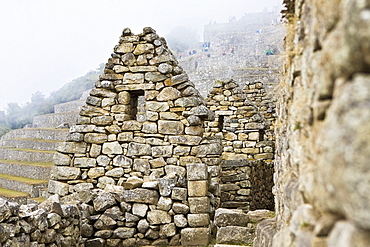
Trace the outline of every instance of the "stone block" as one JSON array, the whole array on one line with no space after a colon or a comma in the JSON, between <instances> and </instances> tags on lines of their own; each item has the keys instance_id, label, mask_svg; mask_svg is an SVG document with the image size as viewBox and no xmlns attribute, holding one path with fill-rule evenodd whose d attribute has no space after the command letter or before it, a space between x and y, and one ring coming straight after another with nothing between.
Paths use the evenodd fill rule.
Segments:
<instances>
[{"instance_id":1,"label":"stone block","mask_svg":"<svg viewBox=\"0 0 370 247\"><path fill-rule=\"evenodd\" d=\"M160 226L159 236L163 238L166 238L174 236L176 233L176 227L174 223L168 223L170 224L165 224Z\"/></svg>"},{"instance_id":2,"label":"stone block","mask_svg":"<svg viewBox=\"0 0 370 247\"><path fill-rule=\"evenodd\" d=\"M152 210L147 213L147 218L148 222L152 225L165 224L171 223L172 222L172 218L170 214L168 212L161 210Z\"/></svg>"},{"instance_id":3,"label":"stone block","mask_svg":"<svg viewBox=\"0 0 370 247\"><path fill-rule=\"evenodd\" d=\"M173 147L172 145L168 146L153 146L152 149L152 156L155 157L172 157L172 153Z\"/></svg>"},{"instance_id":4,"label":"stone block","mask_svg":"<svg viewBox=\"0 0 370 247\"><path fill-rule=\"evenodd\" d=\"M232 209L228 209L220 208L216 210L214 220L215 225L219 227L232 226L246 226L249 222L249 218L247 214L243 213L243 211L242 210Z\"/></svg>"},{"instance_id":5,"label":"stone block","mask_svg":"<svg viewBox=\"0 0 370 247\"><path fill-rule=\"evenodd\" d=\"M183 167L176 165L168 165L164 167L165 169L166 176L164 177L172 179L180 177L185 177L186 173L186 169Z\"/></svg>"},{"instance_id":6,"label":"stone block","mask_svg":"<svg viewBox=\"0 0 370 247\"><path fill-rule=\"evenodd\" d=\"M179 119L179 115L177 113L171 112L160 112L159 115L160 119L163 120L177 120Z\"/></svg>"},{"instance_id":7,"label":"stone block","mask_svg":"<svg viewBox=\"0 0 370 247\"><path fill-rule=\"evenodd\" d=\"M161 196L159 200L157 205L157 209L165 211L169 211L171 209L172 203L173 203L171 198L167 197L165 197Z\"/></svg>"},{"instance_id":8,"label":"stone block","mask_svg":"<svg viewBox=\"0 0 370 247\"><path fill-rule=\"evenodd\" d=\"M210 232L209 228L186 228L181 230L181 244L184 246L191 246L208 245L210 237Z\"/></svg>"},{"instance_id":9,"label":"stone block","mask_svg":"<svg viewBox=\"0 0 370 247\"><path fill-rule=\"evenodd\" d=\"M174 224L178 227L183 228L187 226L188 224L187 220L185 216L181 214L177 214L179 215L175 215L174 218Z\"/></svg>"},{"instance_id":10,"label":"stone block","mask_svg":"<svg viewBox=\"0 0 370 247\"><path fill-rule=\"evenodd\" d=\"M64 183L52 180L49 180L48 187L48 191L53 194L57 194L61 196L67 195L69 192L69 185L66 183Z\"/></svg>"},{"instance_id":11,"label":"stone block","mask_svg":"<svg viewBox=\"0 0 370 247\"><path fill-rule=\"evenodd\" d=\"M144 82L144 74L140 73L125 73L123 77L123 79L122 83L125 84L139 84Z\"/></svg>"},{"instance_id":12,"label":"stone block","mask_svg":"<svg viewBox=\"0 0 370 247\"><path fill-rule=\"evenodd\" d=\"M114 168L110 170L105 173L106 176L118 178L123 176L124 172L123 168L119 167L120 168Z\"/></svg>"},{"instance_id":13,"label":"stone block","mask_svg":"<svg viewBox=\"0 0 370 247\"><path fill-rule=\"evenodd\" d=\"M140 188L136 188L136 189L129 190L125 190L122 192L117 194L119 197L120 202L129 202L144 203L153 204L153 205L157 204L159 199L159 195L157 191L153 190Z\"/></svg>"},{"instance_id":14,"label":"stone block","mask_svg":"<svg viewBox=\"0 0 370 247\"><path fill-rule=\"evenodd\" d=\"M148 209L148 205L146 204L138 203L134 203L132 206L132 212L133 214L141 217L145 217L145 216L147 213Z\"/></svg>"},{"instance_id":15,"label":"stone block","mask_svg":"<svg viewBox=\"0 0 370 247\"><path fill-rule=\"evenodd\" d=\"M206 164L200 163L193 163L189 164L186 164L187 172L187 178L189 181L202 180L208 180L208 168Z\"/></svg>"},{"instance_id":16,"label":"stone block","mask_svg":"<svg viewBox=\"0 0 370 247\"><path fill-rule=\"evenodd\" d=\"M210 223L210 218L209 214L188 214L187 217L188 225L191 227L204 227L209 225Z\"/></svg>"},{"instance_id":17,"label":"stone block","mask_svg":"<svg viewBox=\"0 0 370 247\"><path fill-rule=\"evenodd\" d=\"M175 121L159 120L158 123L158 132L162 134L176 135L183 134L184 132L184 127L183 123L179 121Z\"/></svg>"},{"instance_id":18,"label":"stone block","mask_svg":"<svg viewBox=\"0 0 370 247\"><path fill-rule=\"evenodd\" d=\"M253 243L254 237L255 237L254 233L254 229L245 227L237 226L228 226L224 227L220 227L218 230L216 237L216 242L220 244L248 244Z\"/></svg>"},{"instance_id":19,"label":"stone block","mask_svg":"<svg viewBox=\"0 0 370 247\"><path fill-rule=\"evenodd\" d=\"M134 172L135 171L141 172L147 175L149 175L150 169L150 165L148 160L146 159L134 159L133 168Z\"/></svg>"},{"instance_id":20,"label":"stone block","mask_svg":"<svg viewBox=\"0 0 370 247\"><path fill-rule=\"evenodd\" d=\"M187 189L185 188L175 187L172 189L171 198L174 200L185 201L187 198Z\"/></svg>"},{"instance_id":21,"label":"stone block","mask_svg":"<svg viewBox=\"0 0 370 247\"><path fill-rule=\"evenodd\" d=\"M154 134L157 133L157 125L156 123L148 122L144 122L142 128L142 132L146 133L150 133Z\"/></svg>"},{"instance_id":22,"label":"stone block","mask_svg":"<svg viewBox=\"0 0 370 247\"><path fill-rule=\"evenodd\" d=\"M172 87L164 87L161 92L158 94L157 99L159 101L169 101L178 99L181 96L181 92L176 89Z\"/></svg>"},{"instance_id":23,"label":"stone block","mask_svg":"<svg viewBox=\"0 0 370 247\"><path fill-rule=\"evenodd\" d=\"M193 107L197 106L201 103L199 97L195 97L191 96L190 97L186 97L180 98L176 100L175 99L174 105L177 107L185 107L185 108L189 107Z\"/></svg>"},{"instance_id":24,"label":"stone block","mask_svg":"<svg viewBox=\"0 0 370 247\"><path fill-rule=\"evenodd\" d=\"M191 197L202 197L207 196L208 190L208 181L206 180L200 180L198 181L188 181L188 196Z\"/></svg>"},{"instance_id":25,"label":"stone block","mask_svg":"<svg viewBox=\"0 0 370 247\"><path fill-rule=\"evenodd\" d=\"M53 157L53 161L55 165L68 166L69 166L71 161L71 157L69 155L65 154L63 154L58 152L56 153L55 153Z\"/></svg>"},{"instance_id":26,"label":"stone block","mask_svg":"<svg viewBox=\"0 0 370 247\"><path fill-rule=\"evenodd\" d=\"M127 181L123 183L123 186L124 188L129 190L141 187L144 182L143 179L139 178L135 176L131 177L130 177L126 180Z\"/></svg>"},{"instance_id":27,"label":"stone block","mask_svg":"<svg viewBox=\"0 0 370 247\"><path fill-rule=\"evenodd\" d=\"M185 146L176 146L173 151L173 155L177 155L180 156L189 155L191 150L191 147Z\"/></svg>"},{"instance_id":28,"label":"stone block","mask_svg":"<svg viewBox=\"0 0 370 247\"><path fill-rule=\"evenodd\" d=\"M132 159L124 156L125 155L117 155L113 160L113 166L117 166L127 168L131 168L133 163ZM102 164L104 161L104 164L108 165L110 160L107 159L110 159L106 156L99 156L97 160L99 163L99 160L102 160Z\"/></svg>"},{"instance_id":29,"label":"stone block","mask_svg":"<svg viewBox=\"0 0 370 247\"><path fill-rule=\"evenodd\" d=\"M90 153L90 157L96 158L97 157L101 154L102 146L97 144L92 144L90 150L89 155Z\"/></svg>"},{"instance_id":30,"label":"stone block","mask_svg":"<svg viewBox=\"0 0 370 247\"><path fill-rule=\"evenodd\" d=\"M119 133L117 137L117 140L121 142L128 142L133 141L133 132L121 132L123 133Z\"/></svg>"},{"instance_id":31,"label":"stone block","mask_svg":"<svg viewBox=\"0 0 370 247\"><path fill-rule=\"evenodd\" d=\"M146 103L146 107L148 111L157 112L166 112L170 108L167 102L161 102L151 101L147 101Z\"/></svg>"},{"instance_id":32,"label":"stone block","mask_svg":"<svg viewBox=\"0 0 370 247\"><path fill-rule=\"evenodd\" d=\"M159 180L158 178L158 183L159 191L161 195L167 197L171 195L172 188L174 188L176 184L177 180L173 179L160 178Z\"/></svg>"},{"instance_id":33,"label":"stone block","mask_svg":"<svg viewBox=\"0 0 370 247\"><path fill-rule=\"evenodd\" d=\"M156 168L163 167L167 164L163 157L159 157L161 158L157 158L155 159L149 160L149 162L152 168Z\"/></svg>"},{"instance_id":34,"label":"stone block","mask_svg":"<svg viewBox=\"0 0 370 247\"><path fill-rule=\"evenodd\" d=\"M153 53L154 51L154 46L151 44L138 44L133 52L135 55L139 55L144 54Z\"/></svg>"},{"instance_id":35,"label":"stone block","mask_svg":"<svg viewBox=\"0 0 370 247\"><path fill-rule=\"evenodd\" d=\"M58 151L62 153L72 153L70 154L77 153L82 154L86 153L87 144L83 142L64 142L57 146L56 152L57 151Z\"/></svg>"},{"instance_id":36,"label":"stone block","mask_svg":"<svg viewBox=\"0 0 370 247\"><path fill-rule=\"evenodd\" d=\"M145 155L151 156L152 154L151 146L147 144L136 143L130 142L127 149L127 156L147 156Z\"/></svg>"},{"instance_id":37,"label":"stone block","mask_svg":"<svg viewBox=\"0 0 370 247\"><path fill-rule=\"evenodd\" d=\"M202 139L203 138L199 136L183 135L176 135L174 136L169 136L169 138L168 138L170 143L174 144L187 145L192 146L199 145Z\"/></svg>"},{"instance_id":38,"label":"stone block","mask_svg":"<svg viewBox=\"0 0 370 247\"><path fill-rule=\"evenodd\" d=\"M78 179L81 173L79 168L70 167L62 166L53 166L51 170L51 179L62 180L71 180Z\"/></svg>"},{"instance_id":39,"label":"stone block","mask_svg":"<svg viewBox=\"0 0 370 247\"><path fill-rule=\"evenodd\" d=\"M172 210L177 214L186 214L188 213L190 209L188 205L182 203L176 202L174 202L172 206Z\"/></svg>"},{"instance_id":40,"label":"stone block","mask_svg":"<svg viewBox=\"0 0 370 247\"><path fill-rule=\"evenodd\" d=\"M223 150L222 144L220 143L211 143L209 144L205 144L193 147L191 151L191 155L197 156L216 155L221 155Z\"/></svg>"},{"instance_id":41,"label":"stone block","mask_svg":"<svg viewBox=\"0 0 370 247\"><path fill-rule=\"evenodd\" d=\"M113 154L123 154L123 151L121 146L117 141L115 142L111 142L103 143L102 152L104 154L112 155Z\"/></svg>"},{"instance_id":42,"label":"stone block","mask_svg":"<svg viewBox=\"0 0 370 247\"><path fill-rule=\"evenodd\" d=\"M83 168L95 167L96 165L96 159L92 158L75 158L74 161L74 167Z\"/></svg>"},{"instance_id":43,"label":"stone block","mask_svg":"<svg viewBox=\"0 0 370 247\"><path fill-rule=\"evenodd\" d=\"M209 213L210 211L210 201L208 197L189 197L188 199L189 203L190 213L196 214L201 213Z\"/></svg>"},{"instance_id":44,"label":"stone block","mask_svg":"<svg viewBox=\"0 0 370 247\"><path fill-rule=\"evenodd\" d=\"M118 227L120 228L115 229L112 236L114 238L127 239L133 237L135 233L135 228L122 227Z\"/></svg>"},{"instance_id":45,"label":"stone block","mask_svg":"<svg viewBox=\"0 0 370 247\"><path fill-rule=\"evenodd\" d=\"M141 130L142 128L142 123L135 120L128 120L130 121L125 121L122 123L122 127L121 127L123 131L130 131Z\"/></svg>"},{"instance_id":46,"label":"stone block","mask_svg":"<svg viewBox=\"0 0 370 247\"><path fill-rule=\"evenodd\" d=\"M96 168L92 168L87 172L87 176L89 176L91 178L96 178L101 177L105 175L105 171L104 167L94 167Z\"/></svg>"}]
</instances>

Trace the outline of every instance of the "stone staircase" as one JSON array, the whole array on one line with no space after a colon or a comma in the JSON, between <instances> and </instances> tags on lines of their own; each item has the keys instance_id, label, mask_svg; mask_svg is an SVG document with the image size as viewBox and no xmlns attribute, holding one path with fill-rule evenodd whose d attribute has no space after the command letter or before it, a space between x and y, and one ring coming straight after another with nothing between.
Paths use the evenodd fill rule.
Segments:
<instances>
[{"instance_id":1,"label":"stone staircase","mask_svg":"<svg viewBox=\"0 0 370 247\"><path fill-rule=\"evenodd\" d=\"M73 101L54 106L55 113L37 116L33 120L33 124L26 128L13 130L6 134L0 138L0 197L12 199L21 203L25 202L30 198L42 200L42 198L47 197L47 187L51 169L53 165L53 157L57 146L60 142L65 141L69 131L68 127L74 124L79 112L80 108L84 103L88 93L88 91L82 95L80 100Z\"/></svg>"}]
</instances>

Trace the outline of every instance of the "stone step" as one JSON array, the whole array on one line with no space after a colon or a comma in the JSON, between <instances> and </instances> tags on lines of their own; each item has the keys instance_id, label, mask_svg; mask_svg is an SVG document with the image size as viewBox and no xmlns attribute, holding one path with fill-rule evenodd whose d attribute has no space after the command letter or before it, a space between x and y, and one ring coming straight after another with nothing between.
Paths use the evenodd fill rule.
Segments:
<instances>
[{"instance_id":1,"label":"stone step","mask_svg":"<svg viewBox=\"0 0 370 247\"><path fill-rule=\"evenodd\" d=\"M35 128L57 128L58 126L68 124L66 125L70 126L74 125L79 114L79 110L74 112L67 112L55 113L37 116L34 117L32 126Z\"/></svg>"},{"instance_id":2,"label":"stone step","mask_svg":"<svg viewBox=\"0 0 370 247\"><path fill-rule=\"evenodd\" d=\"M0 146L0 159L3 160L23 160L31 162L53 162L53 155L54 155L56 151L33 150L31 149L21 149L10 147L6 147L2 146L1 148Z\"/></svg>"},{"instance_id":3,"label":"stone step","mask_svg":"<svg viewBox=\"0 0 370 247\"><path fill-rule=\"evenodd\" d=\"M38 162L40 163L33 162L14 160L0 160L0 173L16 176L25 177L43 180L49 180L50 178L50 171L54 164L52 163L48 163Z\"/></svg>"},{"instance_id":4,"label":"stone step","mask_svg":"<svg viewBox=\"0 0 370 247\"><path fill-rule=\"evenodd\" d=\"M28 193L30 197L39 197L40 195L40 190L47 187L48 183L48 180L44 180L28 178L24 177L16 176L14 176L7 174L0 173L0 187L10 190L21 192ZM12 197L11 193L8 197Z\"/></svg>"},{"instance_id":5,"label":"stone step","mask_svg":"<svg viewBox=\"0 0 370 247\"><path fill-rule=\"evenodd\" d=\"M4 188L0 187L0 198L6 199L10 199L20 204L24 204L27 203L27 202L30 197L29 198L29 193L12 190L11 190Z\"/></svg>"},{"instance_id":6,"label":"stone step","mask_svg":"<svg viewBox=\"0 0 370 247\"><path fill-rule=\"evenodd\" d=\"M37 139L27 138L14 138L16 139L2 140L2 146L11 146L16 148L27 149L43 150L48 151L52 151L56 150L56 148L61 142L62 141L52 140Z\"/></svg>"},{"instance_id":7,"label":"stone step","mask_svg":"<svg viewBox=\"0 0 370 247\"><path fill-rule=\"evenodd\" d=\"M5 140L19 138L30 138L35 139L54 140L65 141L69 132L69 129L65 129L43 128L22 128L24 129L19 129L13 130L1 137L1 140Z\"/></svg>"}]
</instances>

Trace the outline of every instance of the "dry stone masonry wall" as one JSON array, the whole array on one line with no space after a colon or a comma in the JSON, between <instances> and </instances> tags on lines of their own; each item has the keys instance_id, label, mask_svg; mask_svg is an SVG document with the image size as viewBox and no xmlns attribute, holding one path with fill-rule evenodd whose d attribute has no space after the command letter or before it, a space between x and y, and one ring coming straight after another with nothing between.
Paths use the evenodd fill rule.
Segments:
<instances>
[{"instance_id":1,"label":"dry stone masonry wall","mask_svg":"<svg viewBox=\"0 0 370 247\"><path fill-rule=\"evenodd\" d=\"M275 170L275 181L276 221L263 222L257 232L259 241L254 246L271 246L278 247L293 246L336 247L359 246L370 246L370 172L368 159L370 155L370 42L370 6L369 1L351 1L337 0L333 1L289 0L284 1L287 6L288 33L286 39L286 59L284 69L285 78L278 87L277 121L276 132L277 144Z\"/></svg>"},{"instance_id":2,"label":"dry stone masonry wall","mask_svg":"<svg viewBox=\"0 0 370 247\"><path fill-rule=\"evenodd\" d=\"M205 136L214 136L222 138L223 148L222 159L221 186L221 207L232 208L239 208L247 210L264 209L274 209L272 190L273 183L272 179L273 169L274 143L273 126L275 116L275 109L273 103L264 90L263 84L259 82L249 83L245 86L244 90L233 80L228 80L224 81L216 81L207 98L207 105L211 110L215 111L215 120L206 122Z\"/></svg>"},{"instance_id":3,"label":"dry stone masonry wall","mask_svg":"<svg viewBox=\"0 0 370 247\"><path fill-rule=\"evenodd\" d=\"M204 120L213 120L213 113L205 106L205 102L178 64L167 47L164 39L159 37L152 28L144 28L142 35L133 35L129 29L125 29L95 88L91 90L90 95L82 109L76 125L71 128L68 141L58 147L49 185L49 193L62 196L62 202L81 202L86 214L82 222L82 235L89 246L177 245L180 240L183 245L196 245L207 244L210 233L211 216L218 204L218 167L223 146L218 138L203 138L204 129L203 124Z\"/></svg>"}]
</instances>

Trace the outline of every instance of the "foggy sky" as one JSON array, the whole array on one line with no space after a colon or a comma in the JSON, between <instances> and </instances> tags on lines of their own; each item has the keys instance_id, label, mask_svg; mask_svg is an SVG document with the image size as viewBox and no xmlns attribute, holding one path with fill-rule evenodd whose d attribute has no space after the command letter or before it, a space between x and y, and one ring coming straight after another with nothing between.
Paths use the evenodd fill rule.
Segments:
<instances>
[{"instance_id":1,"label":"foggy sky","mask_svg":"<svg viewBox=\"0 0 370 247\"><path fill-rule=\"evenodd\" d=\"M37 91L41 91L46 97L52 92L57 90L70 81L98 67L99 63L105 63L110 56L124 28L129 27L136 34L140 33L143 27L149 26L155 29L158 35L164 37L176 26L189 26L197 29L200 34L204 25L214 21L218 23L228 22L228 17L235 16L239 19L246 13L263 11L266 6L270 12L273 6L281 4L282 0L185 0L54 0L0 0L0 110L6 110L7 103L14 102L22 104L30 101L31 95Z\"/></svg>"}]
</instances>

